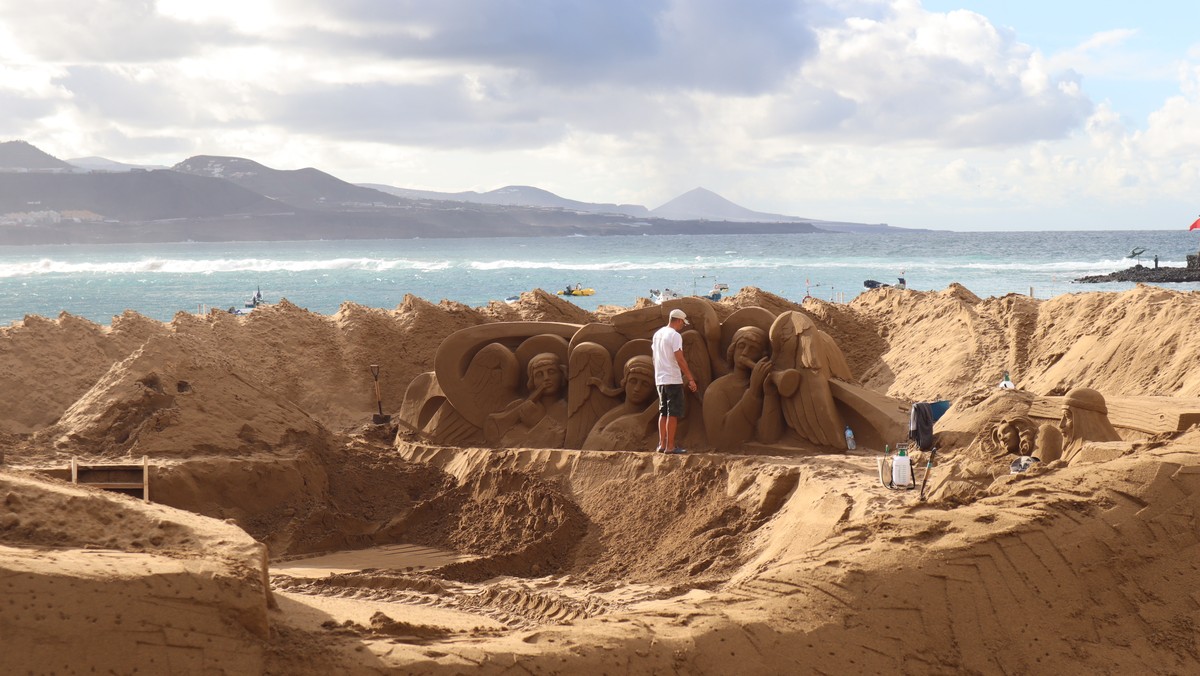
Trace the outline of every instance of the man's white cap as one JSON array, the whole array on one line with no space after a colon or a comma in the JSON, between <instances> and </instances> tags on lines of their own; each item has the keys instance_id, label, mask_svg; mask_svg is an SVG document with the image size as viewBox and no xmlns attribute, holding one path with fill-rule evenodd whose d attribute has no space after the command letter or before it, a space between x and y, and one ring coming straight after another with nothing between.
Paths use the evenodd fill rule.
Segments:
<instances>
[{"instance_id":1,"label":"man's white cap","mask_svg":"<svg viewBox=\"0 0 1200 676\"><path fill-rule=\"evenodd\" d=\"M676 308L672 310L669 314L669 322L677 319L682 320L685 324L689 323L686 316L685 312L681 309Z\"/></svg>"}]
</instances>

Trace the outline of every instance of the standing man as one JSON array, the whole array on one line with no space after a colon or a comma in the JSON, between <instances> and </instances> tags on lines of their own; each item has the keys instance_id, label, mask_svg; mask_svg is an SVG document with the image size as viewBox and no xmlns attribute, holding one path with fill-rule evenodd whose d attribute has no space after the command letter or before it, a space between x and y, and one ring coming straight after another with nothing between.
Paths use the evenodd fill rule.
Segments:
<instances>
[{"instance_id":1,"label":"standing man","mask_svg":"<svg viewBox=\"0 0 1200 676\"><path fill-rule=\"evenodd\" d=\"M675 446L675 436L679 420L684 414L684 393L683 386L685 379L690 391L697 392L697 386L683 355L681 329L688 324L685 312L677 308L670 311L668 324L655 333L652 340L652 348L655 377L659 398L659 417L658 421L659 443L656 452L679 454L687 452Z\"/></svg>"}]
</instances>

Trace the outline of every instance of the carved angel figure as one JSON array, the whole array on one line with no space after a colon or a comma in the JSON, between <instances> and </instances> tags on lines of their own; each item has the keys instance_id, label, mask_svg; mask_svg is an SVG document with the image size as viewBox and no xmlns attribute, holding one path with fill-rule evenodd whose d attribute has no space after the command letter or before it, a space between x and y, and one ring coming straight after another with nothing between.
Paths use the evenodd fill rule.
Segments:
<instances>
[{"instance_id":1,"label":"carved angel figure","mask_svg":"<svg viewBox=\"0 0 1200 676\"><path fill-rule=\"evenodd\" d=\"M766 356L770 341L767 332L756 326L744 326L734 333L727 354L727 362L731 369L729 373L716 379L706 390L703 405L703 416L709 443L718 449L728 450L754 438L772 441L778 438L782 430L779 392L772 374L773 362Z\"/></svg>"},{"instance_id":2,"label":"carved angel figure","mask_svg":"<svg viewBox=\"0 0 1200 676\"><path fill-rule=\"evenodd\" d=\"M484 426L485 440L504 446L526 446L538 448L561 448L564 442L567 416L567 408L563 392L566 373L558 355L546 352L533 356L528 363L526 387L529 393L526 398L515 400L500 411L487 416Z\"/></svg>"},{"instance_id":3,"label":"carved angel figure","mask_svg":"<svg viewBox=\"0 0 1200 676\"><path fill-rule=\"evenodd\" d=\"M620 389L603 388L599 382L594 383L606 396L615 397L624 394L623 402L600 417L591 430L582 446L586 450L649 450L655 443L658 412L657 394L654 383L654 370L652 357L639 355L631 358L625 363Z\"/></svg>"}]
</instances>

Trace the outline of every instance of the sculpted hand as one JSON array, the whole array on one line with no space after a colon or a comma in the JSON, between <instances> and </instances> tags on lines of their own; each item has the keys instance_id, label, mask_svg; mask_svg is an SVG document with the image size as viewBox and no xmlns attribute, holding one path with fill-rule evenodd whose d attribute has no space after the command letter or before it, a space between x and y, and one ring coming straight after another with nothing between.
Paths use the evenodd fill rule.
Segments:
<instances>
[{"instance_id":1,"label":"sculpted hand","mask_svg":"<svg viewBox=\"0 0 1200 676\"><path fill-rule=\"evenodd\" d=\"M750 377L750 390L759 391L767 380L773 365L769 358L764 357L754 364Z\"/></svg>"}]
</instances>

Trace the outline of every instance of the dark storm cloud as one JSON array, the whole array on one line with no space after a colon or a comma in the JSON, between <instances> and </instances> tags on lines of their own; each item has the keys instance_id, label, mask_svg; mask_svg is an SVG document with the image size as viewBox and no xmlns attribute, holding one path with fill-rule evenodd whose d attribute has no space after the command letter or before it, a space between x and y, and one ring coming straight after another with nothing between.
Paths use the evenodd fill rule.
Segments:
<instances>
[{"instance_id":1,"label":"dark storm cloud","mask_svg":"<svg viewBox=\"0 0 1200 676\"><path fill-rule=\"evenodd\" d=\"M521 70L542 81L561 87L583 87L599 82L744 94L764 93L815 52L815 37L803 19L808 3L800 0L764 0L742 3L713 0L670 2L660 0L499 0L484 2L467 0L376 2L358 0L320 7L337 18L329 24L358 26L354 33L336 33L317 28L311 39L357 49L368 49L389 58L438 60Z\"/></svg>"},{"instance_id":2,"label":"dark storm cloud","mask_svg":"<svg viewBox=\"0 0 1200 676\"><path fill-rule=\"evenodd\" d=\"M63 62L129 62L163 60L187 55L205 43L230 42L236 39L232 34L218 27L184 23L159 15L152 0L36 0L38 1L0 3L0 23L12 26L12 34L21 48L45 60Z\"/></svg>"}]
</instances>

